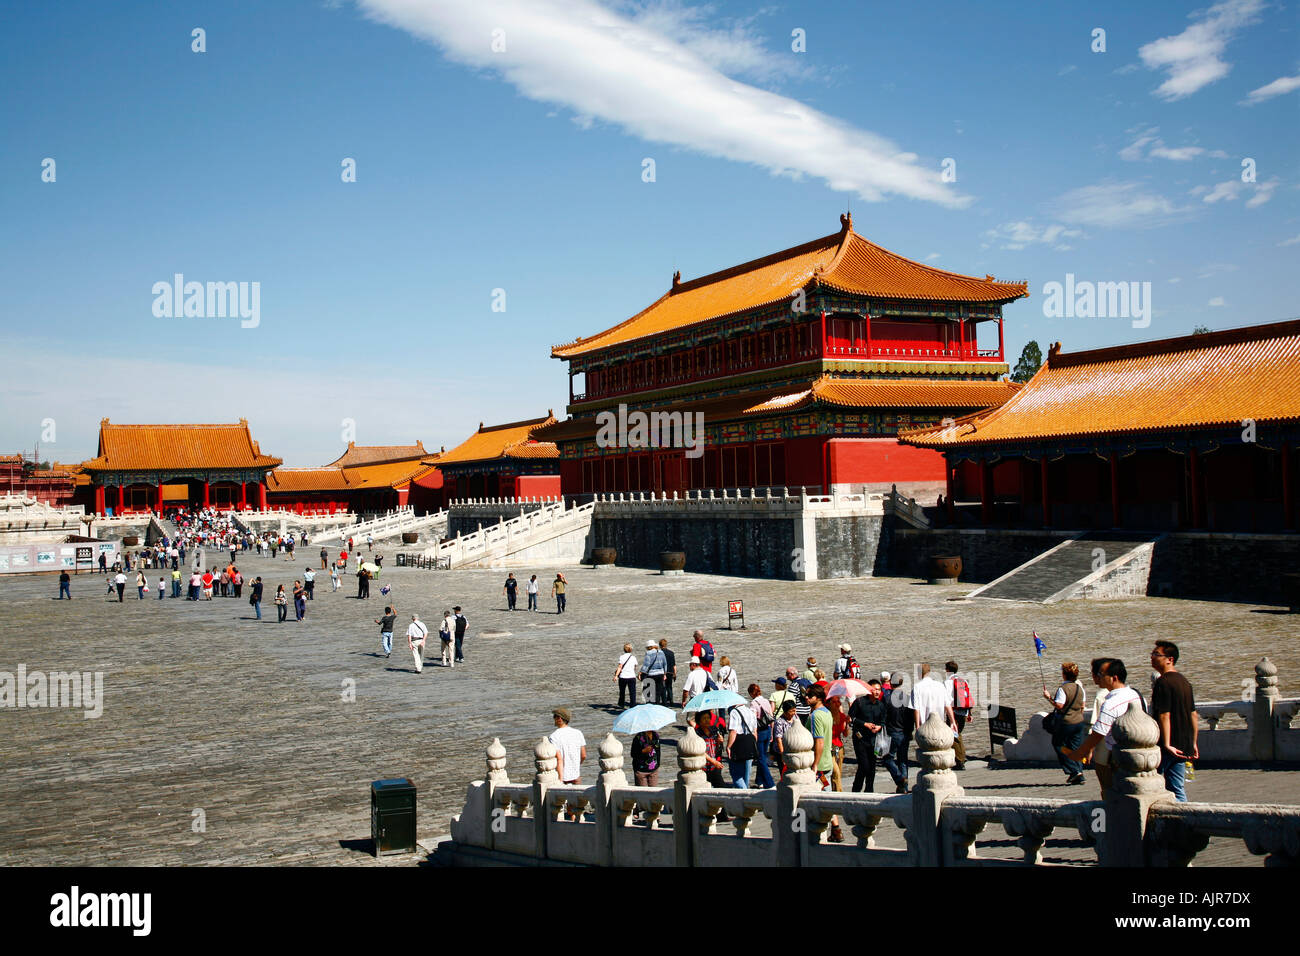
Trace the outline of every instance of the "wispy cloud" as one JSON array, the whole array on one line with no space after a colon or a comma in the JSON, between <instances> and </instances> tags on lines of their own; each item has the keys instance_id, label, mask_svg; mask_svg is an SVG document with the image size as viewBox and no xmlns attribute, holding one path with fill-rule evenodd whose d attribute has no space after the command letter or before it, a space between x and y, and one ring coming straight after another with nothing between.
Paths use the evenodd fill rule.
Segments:
<instances>
[{"instance_id":1,"label":"wispy cloud","mask_svg":"<svg viewBox=\"0 0 1300 956\"><path fill-rule=\"evenodd\" d=\"M1190 211L1188 207L1180 206L1160 195L1147 192L1142 184L1135 182L1106 181L1066 192L1052 204L1056 218L1068 224L1106 228L1138 227L1147 228L1163 225L1180 218Z\"/></svg>"},{"instance_id":2,"label":"wispy cloud","mask_svg":"<svg viewBox=\"0 0 1300 956\"><path fill-rule=\"evenodd\" d=\"M437 45L451 60L497 73L529 99L565 107L579 117L611 123L644 140L692 149L704 154L756 165L783 176L820 178L833 190L853 193L870 202L896 195L960 209L972 200L941 180L939 165L925 163L884 136L853 126L790 98L734 80L728 73L763 77L764 51L751 34L702 29L697 16L676 5L614 9L590 0L477 0L473 4L431 3L420 0L356 0L366 15ZM499 53L492 50L494 29L497 33Z\"/></svg>"},{"instance_id":3,"label":"wispy cloud","mask_svg":"<svg viewBox=\"0 0 1300 956\"><path fill-rule=\"evenodd\" d=\"M1289 93L1300 88L1300 75L1281 77L1263 86L1251 91L1242 103L1248 105L1253 105L1271 98Z\"/></svg>"},{"instance_id":4,"label":"wispy cloud","mask_svg":"<svg viewBox=\"0 0 1300 956\"><path fill-rule=\"evenodd\" d=\"M1212 204L1223 201L1233 202L1244 194L1249 196L1245 203L1246 208L1254 208L1269 202L1281 181L1275 178L1255 183L1244 183L1239 178L1218 183L1211 187L1201 186L1195 187L1189 192L1193 195L1200 195L1203 202Z\"/></svg>"},{"instance_id":5,"label":"wispy cloud","mask_svg":"<svg viewBox=\"0 0 1300 956\"><path fill-rule=\"evenodd\" d=\"M1221 57L1227 45L1241 29L1257 21L1264 4L1262 0L1226 0L1205 10L1190 15L1198 19L1180 33L1155 40L1139 48L1139 56L1147 69L1167 71L1167 77L1154 92L1156 96L1168 100L1176 100L1190 95L1227 75L1233 67Z\"/></svg>"},{"instance_id":6,"label":"wispy cloud","mask_svg":"<svg viewBox=\"0 0 1300 956\"><path fill-rule=\"evenodd\" d=\"M1073 247L1061 242L1062 239L1082 236L1082 230L1072 229L1059 223L1042 226L1037 225L1029 221L1023 220L1005 223L984 233L985 245L996 244L1003 249L1018 250L1032 244L1047 244L1059 251L1067 250Z\"/></svg>"},{"instance_id":7,"label":"wispy cloud","mask_svg":"<svg viewBox=\"0 0 1300 956\"><path fill-rule=\"evenodd\" d=\"M1137 161L1147 158L1163 159L1175 161L1187 161L1203 155L1216 158L1226 158L1226 153L1220 150L1208 150L1201 146L1191 145L1176 147L1168 147L1162 138L1157 135L1159 127L1136 127L1127 131L1136 135L1134 141L1120 150L1118 156L1125 161Z\"/></svg>"},{"instance_id":8,"label":"wispy cloud","mask_svg":"<svg viewBox=\"0 0 1300 956\"><path fill-rule=\"evenodd\" d=\"M1277 243L1277 245L1282 247L1300 244L1300 234Z\"/></svg>"},{"instance_id":9,"label":"wispy cloud","mask_svg":"<svg viewBox=\"0 0 1300 956\"><path fill-rule=\"evenodd\" d=\"M1225 299L1221 296L1215 296L1208 300L1207 306L1212 307L1221 307L1225 305Z\"/></svg>"}]
</instances>

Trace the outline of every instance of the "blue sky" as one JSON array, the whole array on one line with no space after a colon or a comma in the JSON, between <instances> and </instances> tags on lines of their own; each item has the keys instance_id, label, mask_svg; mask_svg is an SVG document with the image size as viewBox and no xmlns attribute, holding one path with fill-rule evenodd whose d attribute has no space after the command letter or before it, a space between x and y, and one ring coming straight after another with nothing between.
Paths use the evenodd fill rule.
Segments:
<instances>
[{"instance_id":1,"label":"blue sky","mask_svg":"<svg viewBox=\"0 0 1300 956\"><path fill-rule=\"evenodd\" d=\"M1298 309L1300 28L1296 5L1235 0L1217 4L776 4L530 0L303 2L6 5L0 13L0 309L10 358L0 422L0 451L33 446L50 418L57 429L41 455L71 462L94 454L98 421L250 421L263 449L299 466L333 460L349 418L359 443L456 444L479 424L561 412L567 397L564 364L549 358L549 347L621 322L667 290L674 269L693 277L836 231L838 214L851 205L856 231L898 253L963 273L1029 280L1032 296L1006 309L1009 360L1032 338L1071 350L1292 318ZM180 272L190 281L260 282L260 323L252 329L231 318L156 318L153 285ZM1127 318L1045 318L1043 285L1075 280L1151 282L1151 325L1137 330ZM343 159L356 159L356 183L341 182ZM192 52L192 29L205 30L206 52ZM492 311L493 289L505 290L505 312ZM940 179L944 159L955 161L956 181ZM54 159L55 182L41 181L44 159ZM655 160L655 182L642 181L644 159ZM1242 182L1243 159L1253 160L1254 182Z\"/></svg>"}]
</instances>

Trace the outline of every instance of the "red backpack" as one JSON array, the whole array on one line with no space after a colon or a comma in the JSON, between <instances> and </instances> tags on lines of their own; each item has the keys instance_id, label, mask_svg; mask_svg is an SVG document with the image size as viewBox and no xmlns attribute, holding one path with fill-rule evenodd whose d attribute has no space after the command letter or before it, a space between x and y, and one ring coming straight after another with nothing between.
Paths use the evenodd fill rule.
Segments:
<instances>
[{"instance_id":1,"label":"red backpack","mask_svg":"<svg viewBox=\"0 0 1300 956\"><path fill-rule=\"evenodd\" d=\"M954 700L953 705L955 710L969 710L973 708L973 699L968 682L960 677L953 677Z\"/></svg>"}]
</instances>

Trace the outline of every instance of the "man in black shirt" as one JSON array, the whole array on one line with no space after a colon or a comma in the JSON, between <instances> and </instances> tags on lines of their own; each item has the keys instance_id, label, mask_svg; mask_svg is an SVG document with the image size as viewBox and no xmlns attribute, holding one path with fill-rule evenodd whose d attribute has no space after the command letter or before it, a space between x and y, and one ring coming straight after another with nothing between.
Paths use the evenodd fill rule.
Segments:
<instances>
[{"instance_id":1,"label":"man in black shirt","mask_svg":"<svg viewBox=\"0 0 1300 956\"><path fill-rule=\"evenodd\" d=\"M851 722L853 746L857 764L857 768L851 792L874 792L874 779L877 767L877 756L875 750L875 735L882 730L886 721L887 706L882 697L882 685L877 677L868 682L871 692L854 700L848 715Z\"/></svg>"},{"instance_id":2,"label":"man in black shirt","mask_svg":"<svg viewBox=\"0 0 1300 956\"><path fill-rule=\"evenodd\" d=\"M1150 711L1160 725L1162 759L1160 769L1165 778L1167 789L1173 792L1178 802L1187 802L1185 787L1187 762L1199 757L1198 740L1198 716L1196 712L1193 691L1189 681L1175 669L1180 652L1172 641L1156 641L1150 656L1152 668L1161 675L1154 685Z\"/></svg>"},{"instance_id":3,"label":"man in black shirt","mask_svg":"<svg viewBox=\"0 0 1300 956\"><path fill-rule=\"evenodd\" d=\"M666 659L666 671L664 679L664 690L666 697L665 703L671 706L673 699L673 682L676 676L675 655L668 647L668 639L660 639L659 647Z\"/></svg>"},{"instance_id":4,"label":"man in black shirt","mask_svg":"<svg viewBox=\"0 0 1300 956\"><path fill-rule=\"evenodd\" d=\"M461 606L455 606L453 609L455 614L454 621L454 626L455 662L464 662L463 649L463 642L467 627L467 619L461 612Z\"/></svg>"},{"instance_id":5,"label":"man in black shirt","mask_svg":"<svg viewBox=\"0 0 1300 956\"><path fill-rule=\"evenodd\" d=\"M884 698L886 707L885 726L891 741L890 753L881 760L896 785L896 793L908 793L907 770L907 755L910 733L915 721L910 704L910 693L902 689L907 677L899 670L890 676L891 692Z\"/></svg>"},{"instance_id":6,"label":"man in black shirt","mask_svg":"<svg viewBox=\"0 0 1300 956\"><path fill-rule=\"evenodd\" d=\"M68 599L71 600L70 585L70 577L66 571L61 571L59 578L59 600L63 600L66 593Z\"/></svg>"}]
</instances>

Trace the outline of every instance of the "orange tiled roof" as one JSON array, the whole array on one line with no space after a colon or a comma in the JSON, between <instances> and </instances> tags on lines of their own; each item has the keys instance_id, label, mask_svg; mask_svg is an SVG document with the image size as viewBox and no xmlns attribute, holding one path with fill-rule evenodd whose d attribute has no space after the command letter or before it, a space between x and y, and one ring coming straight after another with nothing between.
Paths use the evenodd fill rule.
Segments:
<instances>
[{"instance_id":1,"label":"orange tiled roof","mask_svg":"<svg viewBox=\"0 0 1300 956\"><path fill-rule=\"evenodd\" d=\"M746 409L744 414L761 414L785 411L818 403L857 408L985 408L1002 404L1018 391L1020 386L1015 383L1000 381L909 380L879 380L822 376L805 390L775 397Z\"/></svg>"},{"instance_id":2,"label":"orange tiled roof","mask_svg":"<svg viewBox=\"0 0 1300 956\"><path fill-rule=\"evenodd\" d=\"M481 422L478 430L464 442L439 456L435 462L440 466L450 464L506 458L558 458L558 447L551 442L538 442L532 439L532 431L557 421L549 411L547 417L495 426L485 426Z\"/></svg>"},{"instance_id":3,"label":"orange tiled roof","mask_svg":"<svg viewBox=\"0 0 1300 956\"><path fill-rule=\"evenodd\" d=\"M340 468L329 465L318 468L277 469L270 474L268 481L268 492L349 491L371 488L397 488L424 477L437 466L417 461L400 461L346 468Z\"/></svg>"},{"instance_id":4,"label":"orange tiled roof","mask_svg":"<svg viewBox=\"0 0 1300 956\"><path fill-rule=\"evenodd\" d=\"M358 446L353 442L349 442L346 452L328 465L337 467L347 467L388 462L406 461L426 457L428 453L419 440L413 445L383 446Z\"/></svg>"},{"instance_id":5,"label":"orange tiled roof","mask_svg":"<svg viewBox=\"0 0 1300 956\"><path fill-rule=\"evenodd\" d=\"M86 470L144 470L190 468L206 468L269 469L282 464L281 459L262 454L256 442L252 439L247 420L241 419L237 424L114 425L104 418L101 422L98 456L83 463Z\"/></svg>"},{"instance_id":6,"label":"orange tiled roof","mask_svg":"<svg viewBox=\"0 0 1300 956\"><path fill-rule=\"evenodd\" d=\"M637 315L597 335L554 347L553 357L570 358L613 345L688 326L788 299L797 288L808 288L813 281L840 291L885 298L936 301L993 303L1010 301L1028 294L1026 283L996 282L992 276L978 278L938 269L897 255L862 238L851 229L851 217L841 216L841 232L681 284L677 280L666 294Z\"/></svg>"},{"instance_id":7,"label":"orange tiled roof","mask_svg":"<svg viewBox=\"0 0 1300 956\"><path fill-rule=\"evenodd\" d=\"M267 490L272 493L344 490L348 490L349 486L346 476L341 469L327 466L319 468L278 468L267 475Z\"/></svg>"},{"instance_id":8,"label":"orange tiled roof","mask_svg":"<svg viewBox=\"0 0 1300 956\"><path fill-rule=\"evenodd\" d=\"M1225 426L1240 427L1243 418L1261 422L1300 421L1300 320L1062 355L1057 344L1034 378L1001 407L967 416L948 427L918 429L900 434L900 440L917 446L946 448L1005 441L1036 441L1075 437Z\"/></svg>"}]
</instances>

